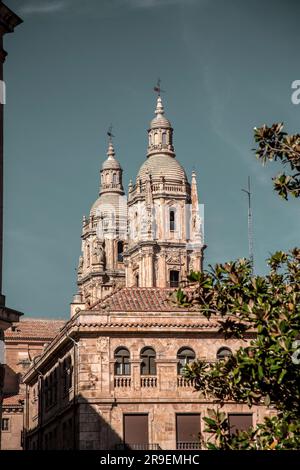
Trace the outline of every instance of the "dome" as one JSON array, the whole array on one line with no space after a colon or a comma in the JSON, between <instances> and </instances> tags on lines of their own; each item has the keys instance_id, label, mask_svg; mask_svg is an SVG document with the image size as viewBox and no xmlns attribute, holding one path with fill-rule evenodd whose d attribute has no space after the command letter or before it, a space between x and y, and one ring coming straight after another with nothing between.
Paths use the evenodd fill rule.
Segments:
<instances>
[{"instance_id":1,"label":"dome","mask_svg":"<svg viewBox=\"0 0 300 470\"><path fill-rule=\"evenodd\" d=\"M161 179L160 178L162 174L166 180L176 180L182 182L182 180L187 180L186 174L184 169L181 165L175 158L171 156L166 154L156 155L151 156L144 162L139 171L137 177L144 181L145 181L149 172L153 180Z\"/></svg>"},{"instance_id":2,"label":"dome","mask_svg":"<svg viewBox=\"0 0 300 470\"><path fill-rule=\"evenodd\" d=\"M165 116L161 115L159 116L155 116L157 117L153 118L150 124L150 128L152 129L159 128L171 128L171 124L170 122Z\"/></svg>"},{"instance_id":3,"label":"dome","mask_svg":"<svg viewBox=\"0 0 300 470\"><path fill-rule=\"evenodd\" d=\"M164 108L162 102L161 96L158 96L157 101L156 109L155 112L156 116L152 119L150 125L150 129L161 128L171 128L171 124L169 120L164 116Z\"/></svg>"},{"instance_id":4,"label":"dome","mask_svg":"<svg viewBox=\"0 0 300 470\"><path fill-rule=\"evenodd\" d=\"M126 198L119 194L115 193L104 193L95 201L91 208L90 213L91 216L100 216L100 214L107 215L111 215L113 212L117 216L122 216L126 217L127 206L126 205Z\"/></svg>"}]
</instances>

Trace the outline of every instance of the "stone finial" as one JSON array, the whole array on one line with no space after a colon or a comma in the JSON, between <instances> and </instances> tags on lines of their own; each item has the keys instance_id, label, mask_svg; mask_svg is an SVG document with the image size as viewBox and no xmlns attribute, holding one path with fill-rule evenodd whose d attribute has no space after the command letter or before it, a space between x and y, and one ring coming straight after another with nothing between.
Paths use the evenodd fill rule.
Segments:
<instances>
[{"instance_id":1,"label":"stone finial","mask_svg":"<svg viewBox=\"0 0 300 470\"><path fill-rule=\"evenodd\" d=\"M162 101L160 94L157 98L157 103L155 113L157 117L158 118L162 118L164 114L164 109Z\"/></svg>"},{"instance_id":2,"label":"stone finial","mask_svg":"<svg viewBox=\"0 0 300 470\"><path fill-rule=\"evenodd\" d=\"M113 144L111 140L109 142L107 154L109 158L114 158L115 156L115 152Z\"/></svg>"},{"instance_id":3,"label":"stone finial","mask_svg":"<svg viewBox=\"0 0 300 470\"><path fill-rule=\"evenodd\" d=\"M194 169L192 173L191 186L191 194L192 208L194 209L198 208L198 203L199 203L198 199L197 182L196 177L196 173Z\"/></svg>"}]
</instances>

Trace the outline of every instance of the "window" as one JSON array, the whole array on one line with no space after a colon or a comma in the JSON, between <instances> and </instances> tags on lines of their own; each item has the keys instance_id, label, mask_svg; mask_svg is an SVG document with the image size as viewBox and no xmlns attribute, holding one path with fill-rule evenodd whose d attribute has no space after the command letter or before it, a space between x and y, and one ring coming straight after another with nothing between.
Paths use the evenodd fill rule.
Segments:
<instances>
[{"instance_id":1,"label":"window","mask_svg":"<svg viewBox=\"0 0 300 470\"><path fill-rule=\"evenodd\" d=\"M170 210L169 215L170 232L174 232L175 230L175 210Z\"/></svg>"},{"instance_id":2,"label":"window","mask_svg":"<svg viewBox=\"0 0 300 470\"><path fill-rule=\"evenodd\" d=\"M136 283L136 287L139 287L139 274L136 274L135 279Z\"/></svg>"},{"instance_id":3,"label":"window","mask_svg":"<svg viewBox=\"0 0 300 470\"><path fill-rule=\"evenodd\" d=\"M124 434L124 443L127 449L133 449L140 450L147 449L149 441L148 432L148 414L125 414L123 418Z\"/></svg>"},{"instance_id":4,"label":"window","mask_svg":"<svg viewBox=\"0 0 300 470\"><path fill-rule=\"evenodd\" d=\"M45 382L44 394L45 398L45 407L48 408L49 404L49 381L48 377L46 377Z\"/></svg>"},{"instance_id":5,"label":"window","mask_svg":"<svg viewBox=\"0 0 300 470\"><path fill-rule=\"evenodd\" d=\"M9 431L9 418L2 418L2 425L1 427L2 431Z\"/></svg>"},{"instance_id":6,"label":"window","mask_svg":"<svg viewBox=\"0 0 300 470\"><path fill-rule=\"evenodd\" d=\"M226 347L221 347L217 352L217 360L224 360L232 356L232 352L230 348Z\"/></svg>"},{"instance_id":7,"label":"window","mask_svg":"<svg viewBox=\"0 0 300 470\"><path fill-rule=\"evenodd\" d=\"M162 134L162 144L166 144L166 134L164 131Z\"/></svg>"},{"instance_id":8,"label":"window","mask_svg":"<svg viewBox=\"0 0 300 470\"><path fill-rule=\"evenodd\" d=\"M176 448L179 450L200 449L200 414L176 414Z\"/></svg>"},{"instance_id":9,"label":"window","mask_svg":"<svg viewBox=\"0 0 300 470\"><path fill-rule=\"evenodd\" d=\"M195 352L190 348L184 347L179 350L177 354L178 364L178 374L182 374L182 370L185 366L187 364L191 362L195 361Z\"/></svg>"},{"instance_id":10,"label":"window","mask_svg":"<svg viewBox=\"0 0 300 470\"><path fill-rule=\"evenodd\" d=\"M118 375L130 375L130 354L127 348L121 347L116 350L114 355L115 361L115 374Z\"/></svg>"},{"instance_id":11,"label":"window","mask_svg":"<svg viewBox=\"0 0 300 470\"><path fill-rule=\"evenodd\" d=\"M88 244L86 248L86 252L87 266L88 268L90 265L90 245Z\"/></svg>"},{"instance_id":12,"label":"window","mask_svg":"<svg viewBox=\"0 0 300 470\"><path fill-rule=\"evenodd\" d=\"M252 427L252 414L237 413L237 414L231 413L228 416L230 431L231 434L235 434L239 431L245 431L250 430L248 429Z\"/></svg>"},{"instance_id":13,"label":"window","mask_svg":"<svg viewBox=\"0 0 300 470\"><path fill-rule=\"evenodd\" d=\"M117 180L116 178L116 174L114 172L113 175L113 184L116 184Z\"/></svg>"},{"instance_id":14,"label":"window","mask_svg":"<svg viewBox=\"0 0 300 470\"><path fill-rule=\"evenodd\" d=\"M141 351L141 375L156 375L156 366L155 362L156 354L153 348L147 347Z\"/></svg>"},{"instance_id":15,"label":"window","mask_svg":"<svg viewBox=\"0 0 300 470\"><path fill-rule=\"evenodd\" d=\"M172 271L174 270L170 271L170 287L178 287L179 285L179 271Z\"/></svg>"},{"instance_id":16,"label":"window","mask_svg":"<svg viewBox=\"0 0 300 470\"><path fill-rule=\"evenodd\" d=\"M57 402L58 383L57 373L57 369L55 369L53 373L53 404L56 404Z\"/></svg>"},{"instance_id":17,"label":"window","mask_svg":"<svg viewBox=\"0 0 300 470\"><path fill-rule=\"evenodd\" d=\"M63 378L63 390L64 394L67 394L68 393L70 388L72 388L73 382L73 375L72 377L73 372L71 359L72 358L68 357L63 361L63 368L62 372Z\"/></svg>"},{"instance_id":18,"label":"window","mask_svg":"<svg viewBox=\"0 0 300 470\"><path fill-rule=\"evenodd\" d=\"M122 241L118 241L117 247L118 253L118 262L123 262L123 254L124 246Z\"/></svg>"},{"instance_id":19,"label":"window","mask_svg":"<svg viewBox=\"0 0 300 470\"><path fill-rule=\"evenodd\" d=\"M48 396L49 394L48 400L49 400L48 404L50 407L53 403L53 374L51 373L49 377L49 383Z\"/></svg>"}]
</instances>

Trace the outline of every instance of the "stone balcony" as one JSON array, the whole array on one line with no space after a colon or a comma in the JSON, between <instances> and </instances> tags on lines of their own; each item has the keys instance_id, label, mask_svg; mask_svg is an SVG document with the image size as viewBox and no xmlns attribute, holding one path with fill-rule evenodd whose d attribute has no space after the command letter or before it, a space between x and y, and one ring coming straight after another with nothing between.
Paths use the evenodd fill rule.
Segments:
<instances>
[{"instance_id":1,"label":"stone balcony","mask_svg":"<svg viewBox=\"0 0 300 470\"><path fill-rule=\"evenodd\" d=\"M189 183L172 183L168 182L163 181L153 182L151 188L153 196L157 196L161 194L170 193L176 195L181 195L190 194L190 187ZM129 203L140 197L144 197L146 190L146 183L141 183L133 186L129 193L128 198Z\"/></svg>"},{"instance_id":2,"label":"stone balcony","mask_svg":"<svg viewBox=\"0 0 300 470\"><path fill-rule=\"evenodd\" d=\"M160 389L163 384L159 381L158 376L140 376L140 377L137 383L131 375L122 375L118 376L114 376L114 381L113 381L115 392L119 392L122 394L127 392L132 393L133 391L137 392L139 388L142 394L144 392L142 391ZM195 380L189 380L179 375L173 379L171 377L171 381L174 385L173 389L178 390L185 391L189 391L194 388L195 384Z\"/></svg>"}]
</instances>

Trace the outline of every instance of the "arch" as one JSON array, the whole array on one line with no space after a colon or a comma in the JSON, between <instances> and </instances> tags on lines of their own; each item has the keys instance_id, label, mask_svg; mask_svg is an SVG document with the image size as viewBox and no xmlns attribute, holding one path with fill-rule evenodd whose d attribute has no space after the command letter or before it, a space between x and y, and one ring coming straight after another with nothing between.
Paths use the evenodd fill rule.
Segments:
<instances>
[{"instance_id":1,"label":"arch","mask_svg":"<svg viewBox=\"0 0 300 470\"><path fill-rule=\"evenodd\" d=\"M130 375L131 371L130 370L130 354L129 350L125 347L121 346L116 349L114 354L115 364L115 375Z\"/></svg>"},{"instance_id":2,"label":"arch","mask_svg":"<svg viewBox=\"0 0 300 470\"><path fill-rule=\"evenodd\" d=\"M158 137L158 133L156 132L155 131L154 138L154 144L157 145L158 145L158 141L159 141Z\"/></svg>"},{"instance_id":3,"label":"arch","mask_svg":"<svg viewBox=\"0 0 300 470\"><path fill-rule=\"evenodd\" d=\"M140 357L141 359L141 375L156 375L156 365L155 361L156 357L156 353L154 349L151 347L144 347L141 351Z\"/></svg>"},{"instance_id":4,"label":"arch","mask_svg":"<svg viewBox=\"0 0 300 470\"><path fill-rule=\"evenodd\" d=\"M178 350L177 354L178 364L177 368L178 374L182 374L182 369L189 363L195 361L196 356L194 351L192 348L188 347L183 347Z\"/></svg>"},{"instance_id":5,"label":"arch","mask_svg":"<svg viewBox=\"0 0 300 470\"><path fill-rule=\"evenodd\" d=\"M162 132L162 143L164 146L167 142L167 136L166 132Z\"/></svg>"},{"instance_id":6,"label":"arch","mask_svg":"<svg viewBox=\"0 0 300 470\"><path fill-rule=\"evenodd\" d=\"M232 352L230 348L224 346L224 347L219 348L216 355L217 360L223 360L227 359L232 356Z\"/></svg>"},{"instance_id":7,"label":"arch","mask_svg":"<svg viewBox=\"0 0 300 470\"><path fill-rule=\"evenodd\" d=\"M117 176L115 172L114 172L112 176L112 183L115 184L117 183Z\"/></svg>"}]
</instances>

